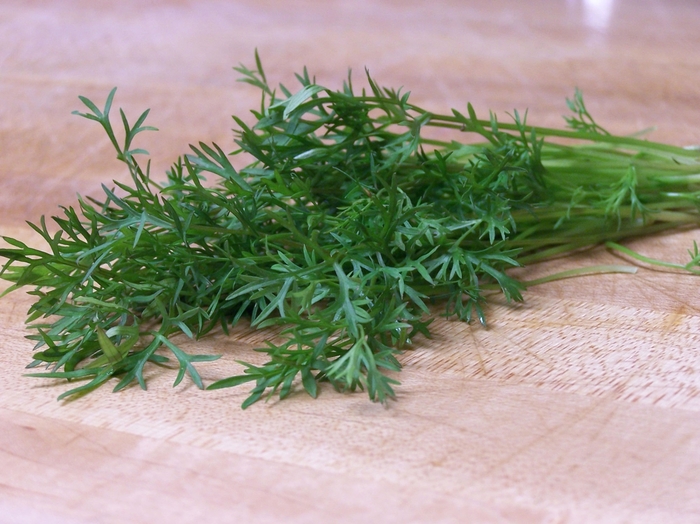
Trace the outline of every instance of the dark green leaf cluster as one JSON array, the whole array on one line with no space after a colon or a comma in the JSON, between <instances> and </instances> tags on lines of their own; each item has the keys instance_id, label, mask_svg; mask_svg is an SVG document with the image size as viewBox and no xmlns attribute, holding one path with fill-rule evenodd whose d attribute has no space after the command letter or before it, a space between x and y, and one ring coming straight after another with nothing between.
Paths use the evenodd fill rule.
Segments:
<instances>
[{"instance_id":1,"label":"dark green leaf cluster","mask_svg":"<svg viewBox=\"0 0 700 524\"><path fill-rule=\"evenodd\" d=\"M446 115L430 113L410 103L408 94L380 87L367 74L368 89L356 94L349 78L340 91L323 88L302 72L297 92L269 86L257 55L255 69L238 67L242 80L260 89L263 98L250 126L237 116L236 154L251 157L247 167L237 170L220 146L201 143L175 162L163 183L155 183L135 157L146 152L132 147L134 136L145 129L146 111L132 126L121 112L125 141L119 144L109 116L114 90L102 110L83 97L89 112L80 115L100 123L131 175L131 182L104 188L103 200L83 199L54 219L58 232L50 232L44 220L33 226L49 247L45 252L8 237L1 276L18 287L30 286L36 299L28 315L37 349L32 366L48 364L51 368L38 376L89 380L61 397L83 393L117 376L116 391L135 381L145 388L144 367L174 358L179 364L178 384L186 374L200 387L204 386L193 363L217 357L187 354L170 340L177 333L198 339L217 327L226 331L245 316L256 329L278 326L279 335L257 350L269 357L264 365L245 364L244 373L208 385L212 389L255 383L244 407L267 395L287 396L299 385L314 398L322 381L341 391L365 390L373 401L394 398L399 355L417 335L427 336L436 302L448 317L485 322L484 303L488 293L501 292L508 301L520 301L526 284L509 276L507 269L593 244L697 222L697 154L683 149L605 133L590 119L579 93L572 104L574 131L530 127L517 111L508 124L478 119L472 107ZM480 140L445 142L429 138L426 131L435 126L474 135ZM585 140L580 146L557 144L556 137Z\"/></svg>"}]
</instances>

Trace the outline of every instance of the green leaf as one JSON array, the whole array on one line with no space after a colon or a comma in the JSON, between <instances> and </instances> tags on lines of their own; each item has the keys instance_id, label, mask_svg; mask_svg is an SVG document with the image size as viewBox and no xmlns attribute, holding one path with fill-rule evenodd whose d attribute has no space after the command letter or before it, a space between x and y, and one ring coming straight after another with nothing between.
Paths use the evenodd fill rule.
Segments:
<instances>
[{"instance_id":1,"label":"green leaf","mask_svg":"<svg viewBox=\"0 0 700 524\"><path fill-rule=\"evenodd\" d=\"M237 375L219 380L209 385L206 389L211 390L234 387L257 379L252 375Z\"/></svg>"},{"instance_id":2,"label":"green leaf","mask_svg":"<svg viewBox=\"0 0 700 524\"><path fill-rule=\"evenodd\" d=\"M129 346L125 344L119 348L115 346L107 336L105 332L102 328L98 327L96 329L99 345L110 364L114 365L120 362L128 351Z\"/></svg>"},{"instance_id":3,"label":"green leaf","mask_svg":"<svg viewBox=\"0 0 700 524\"><path fill-rule=\"evenodd\" d=\"M313 398L317 398L318 392L317 385L317 381L311 371L307 368L302 368L301 372L302 380L302 384L307 393Z\"/></svg>"},{"instance_id":4,"label":"green leaf","mask_svg":"<svg viewBox=\"0 0 700 524\"><path fill-rule=\"evenodd\" d=\"M278 102L269 107L273 109L280 107L284 107L283 118L286 119L298 108L309 99L320 92L327 89L318 85L312 84L305 87L289 98Z\"/></svg>"}]
</instances>

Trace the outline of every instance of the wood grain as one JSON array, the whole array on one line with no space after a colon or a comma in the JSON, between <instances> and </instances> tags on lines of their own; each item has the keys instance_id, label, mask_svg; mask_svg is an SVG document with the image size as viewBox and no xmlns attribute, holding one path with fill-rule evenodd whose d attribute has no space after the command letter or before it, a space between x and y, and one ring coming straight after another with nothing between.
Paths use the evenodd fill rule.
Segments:
<instances>
[{"instance_id":1,"label":"wood grain","mask_svg":"<svg viewBox=\"0 0 700 524\"><path fill-rule=\"evenodd\" d=\"M339 395L325 389L316 401L303 395L239 410L246 389L203 392L185 384L172 389L173 371L152 368L147 393L134 388L113 395L106 388L74 402L55 402L65 385L21 377L32 351L22 326L31 297L18 292L0 300L0 372L0 523L310 522L656 523L700 521L700 301L697 278L642 268L636 275L607 275L562 281L530 289L523 305L492 304L489 329L437 320L434 337L404 355L398 401L386 407L369 403L362 395ZM695 1L457 1L236 1L63 2L4 0L0 10L0 234L32 240L25 223L75 201L75 194L97 194L101 182L127 179L97 128L71 115L80 94L99 100L118 85L117 101L130 115L151 106L151 123L162 130L142 138L153 159L153 172L161 172L194 141L230 143L231 114L242 115L257 104L257 93L236 81L231 66L250 61L257 46L272 80L293 83L293 74L306 64L322 84L338 86L351 67L359 78L366 65L383 84L407 87L417 102L440 111L472 102L479 112L529 108L531 122L560 126L565 100L578 85L599 121L615 132L626 133L656 125L652 138L681 145L700 144L700 8ZM222 360L199 367L206 382L235 373L238 359L256 359L251 350L268 335L239 326L229 338L217 333L196 344L183 342L188 350L223 354ZM699 233L687 231L630 243L636 250L680 261ZM557 268L621 261L599 248L550 264L523 269L523 277L535 278Z\"/></svg>"}]
</instances>

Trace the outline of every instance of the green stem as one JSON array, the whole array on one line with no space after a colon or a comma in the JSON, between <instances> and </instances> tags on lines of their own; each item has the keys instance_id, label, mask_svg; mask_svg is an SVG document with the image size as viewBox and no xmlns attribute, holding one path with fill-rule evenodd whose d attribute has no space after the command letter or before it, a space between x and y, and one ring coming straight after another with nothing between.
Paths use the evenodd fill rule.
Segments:
<instances>
[{"instance_id":1,"label":"green stem","mask_svg":"<svg viewBox=\"0 0 700 524\"><path fill-rule=\"evenodd\" d=\"M528 288L534 286L554 281L571 278L591 275L615 273L622 273L633 274L637 272L637 268L631 266L611 265L600 265L596 266L584 267L559 272L536 279L520 282Z\"/></svg>"},{"instance_id":2,"label":"green stem","mask_svg":"<svg viewBox=\"0 0 700 524\"><path fill-rule=\"evenodd\" d=\"M605 243L605 246L610 249L620 252L634 259L650 265L669 268L688 272L695 274L700 275L700 270L692 268L691 264L686 265L682 265L648 257L626 247L610 241Z\"/></svg>"}]
</instances>

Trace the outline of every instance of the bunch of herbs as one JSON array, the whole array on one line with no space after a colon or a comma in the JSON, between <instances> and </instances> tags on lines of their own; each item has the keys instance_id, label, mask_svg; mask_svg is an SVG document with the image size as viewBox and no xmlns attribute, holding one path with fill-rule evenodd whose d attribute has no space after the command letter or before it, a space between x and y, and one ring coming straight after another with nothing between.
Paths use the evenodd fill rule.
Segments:
<instances>
[{"instance_id":1,"label":"bunch of herbs","mask_svg":"<svg viewBox=\"0 0 700 524\"><path fill-rule=\"evenodd\" d=\"M394 396L399 353L417 336L427 336L437 303L448 318L485 323L484 303L490 293L501 292L508 301L520 301L527 285L583 273L630 270L620 266L583 268L528 283L512 278L507 270L601 243L640 258L619 244L623 239L699 223L700 167L698 150L610 134L592 119L578 90L570 101L566 130L532 126L516 110L508 123L478 118L472 106L442 116L411 104L408 93L381 87L367 74L368 88L356 93L349 78L339 91L317 85L304 70L297 91L270 87L257 54L255 68L238 67L242 80L260 89L261 104L252 127L237 117L236 150L229 154L217 145L198 144L174 163L163 183L154 181L132 142L140 132L153 129L145 125L147 110L132 125L120 110L124 139L120 143L110 118L114 89L102 109L82 96L87 112L78 114L101 125L130 174L130 182L103 188L103 199L82 199L53 218L57 231L44 220L30 225L47 244L46 250L32 248L17 239L3 237L11 247L0 250L5 260L0 276L13 284L7 292L27 286L35 299L27 318L36 350L30 367L49 366L34 376L82 381L58 398L80 395L116 378L115 392L135 382L145 389L144 368L174 358L180 366L175 385L187 375L198 387L205 387L194 364L218 357L187 354L170 340L178 333L197 339L216 329L227 330L245 316L256 329L278 326L276 340L256 350L268 355L265 365L245 364L244 373L209 384L211 389L254 383L244 407L269 394L285 398L297 386L315 398L321 381L340 391L365 390L372 400L383 402ZM431 139L429 129L450 130L459 140ZM248 167L234 169L229 155L248 155ZM700 256L696 245L684 270L697 271Z\"/></svg>"}]
</instances>

